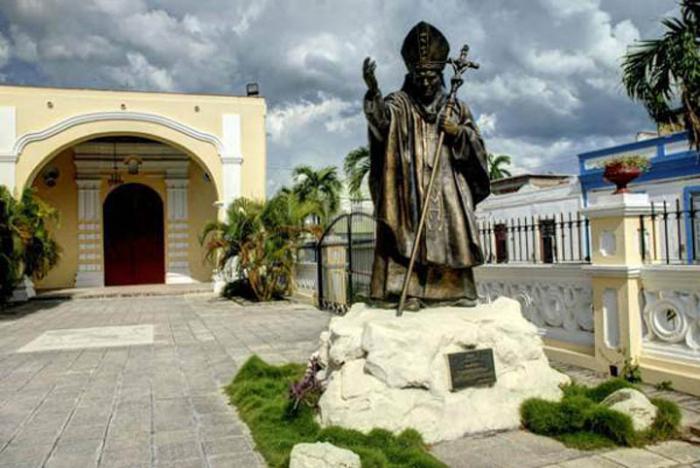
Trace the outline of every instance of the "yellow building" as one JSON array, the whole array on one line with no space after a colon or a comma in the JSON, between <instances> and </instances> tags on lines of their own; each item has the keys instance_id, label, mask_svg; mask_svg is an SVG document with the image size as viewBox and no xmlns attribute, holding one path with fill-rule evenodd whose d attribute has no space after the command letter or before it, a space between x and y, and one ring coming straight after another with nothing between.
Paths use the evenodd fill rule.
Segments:
<instances>
[{"instance_id":1,"label":"yellow building","mask_svg":"<svg viewBox=\"0 0 700 468\"><path fill-rule=\"evenodd\" d=\"M265 100L257 96L242 97L234 96L0 86L0 182L17 195L30 185L61 214L54 233L63 251L60 263L37 287L42 288L87 287L124 284L202 282L211 280L212 266L203 262L203 250L197 239L205 223L223 215L224 207L235 197L264 198L266 153L265 140Z\"/></svg>"}]
</instances>

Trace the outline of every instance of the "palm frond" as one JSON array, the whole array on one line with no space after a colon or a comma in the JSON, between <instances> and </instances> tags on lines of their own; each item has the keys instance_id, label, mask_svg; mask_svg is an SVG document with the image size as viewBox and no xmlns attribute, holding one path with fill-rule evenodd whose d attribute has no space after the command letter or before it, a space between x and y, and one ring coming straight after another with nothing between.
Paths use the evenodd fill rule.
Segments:
<instances>
[{"instance_id":1,"label":"palm frond","mask_svg":"<svg viewBox=\"0 0 700 468\"><path fill-rule=\"evenodd\" d=\"M371 163L369 149L365 146L354 149L346 155L344 162L344 169L349 193L355 197L360 197L362 193L362 185L370 171Z\"/></svg>"},{"instance_id":2,"label":"palm frond","mask_svg":"<svg viewBox=\"0 0 700 468\"><path fill-rule=\"evenodd\" d=\"M629 48L627 53L623 58L623 85L631 98L642 103L650 116L659 124L678 124L684 117L685 127L689 132L691 144L700 145L700 119L695 118L700 112L696 96L700 96L700 27L700 3L696 0L681 0L681 17L672 17L664 18L661 23L665 30L664 35L658 39L639 41ZM680 103L682 111L676 108Z\"/></svg>"}]
</instances>

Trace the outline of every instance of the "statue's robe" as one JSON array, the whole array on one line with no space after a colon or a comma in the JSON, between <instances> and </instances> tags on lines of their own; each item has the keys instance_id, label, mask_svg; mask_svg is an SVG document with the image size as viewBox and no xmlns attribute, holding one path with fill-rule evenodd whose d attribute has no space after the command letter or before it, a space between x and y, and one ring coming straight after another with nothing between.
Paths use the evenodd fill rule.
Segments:
<instances>
[{"instance_id":1,"label":"statue's robe","mask_svg":"<svg viewBox=\"0 0 700 468\"><path fill-rule=\"evenodd\" d=\"M369 125L371 166L370 173L370 190L378 223L377 237L371 282L371 298L383 300L394 300L400 295L418 225L428 183L433 167L433 158L439 137L437 116L447 102L447 96L442 92L431 108L425 108L402 89L385 97L368 93L363 106ZM446 136L439 153L439 171L429 203L429 210L407 295L427 302L477 298L472 268L484 262L474 212L475 205L490 194L486 150L467 105L458 101L454 106L460 130L456 136Z\"/></svg>"}]
</instances>

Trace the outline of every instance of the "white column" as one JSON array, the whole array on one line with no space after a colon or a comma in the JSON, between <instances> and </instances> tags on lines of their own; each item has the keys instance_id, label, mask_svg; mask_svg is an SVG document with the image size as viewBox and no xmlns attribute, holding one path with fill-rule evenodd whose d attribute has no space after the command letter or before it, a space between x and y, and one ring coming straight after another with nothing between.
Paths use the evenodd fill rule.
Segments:
<instances>
[{"instance_id":1,"label":"white column","mask_svg":"<svg viewBox=\"0 0 700 468\"><path fill-rule=\"evenodd\" d=\"M11 106L0 106L0 185L6 186L12 194L15 188L15 173L17 156L14 152L14 146L16 138L16 131L15 108Z\"/></svg>"},{"instance_id":2,"label":"white column","mask_svg":"<svg viewBox=\"0 0 700 468\"><path fill-rule=\"evenodd\" d=\"M224 196L222 201L224 206L228 206L232 200L241 196L241 166L243 162L241 147L241 124L240 115L236 114L224 114L222 117L223 149L223 154L221 155L223 174L223 190Z\"/></svg>"},{"instance_id":3,"label":"white column","mask_svg":"<svg viewBox=\"0 0 700 468\"><path fill-rule=\"evenodd\" d=\"M166 284L172 284L193 283L189 267L189 233L188 210L188 180L180 178L166 179L167 195L167 216L168 222L167 251L168 255L167 263Z\"/></svg>"},{"instance_id":4,"label":"white column","mask_svg":"<svg viewBox=\"0 0 700 468\"><path fill-rule=\"evenodd\" d=\"M86 287L100 287L104 286L102 226L102 206L100 198L101 179L78 179L76 182L78 186L78 269L75 286L79 288Z\"/></svg>"}]
</instances>

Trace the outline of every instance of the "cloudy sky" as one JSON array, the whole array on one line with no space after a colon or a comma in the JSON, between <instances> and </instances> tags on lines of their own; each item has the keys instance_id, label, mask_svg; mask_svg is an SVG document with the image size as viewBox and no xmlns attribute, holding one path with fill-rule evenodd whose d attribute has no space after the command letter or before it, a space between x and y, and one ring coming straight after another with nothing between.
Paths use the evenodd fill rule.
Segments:
<instances>
[{"instance_id":1,"label":"cloudy sky","mask_svg":"<svg viewBox=\"0 0 700 468\"><path fill-rule=\"evenodd\" d=\"M484 135L489 152L512 154L517 171L576 172L576 153L630 140L637 131L655 128L639 105L629 101L620 84L620 59L627 46L638 39L659 36L661 17L677 12L676 0L229 0L0 0L0 82L37 85L241 94L247 82L258 81L268 104L268 192L290 181L290 168L302 163L318 166L341 163L346 152L366 142L366 130L360 104L365 89L361 77L362 59L368 55L377 60L379 83L385 93L400 87L405 70L398 51L405 35L416 22L424 19L442 29L456 52L467 41L473 59L481 63L481 69L470 73L459 95L470 104Z\"/></svg>"}]
</instances>

